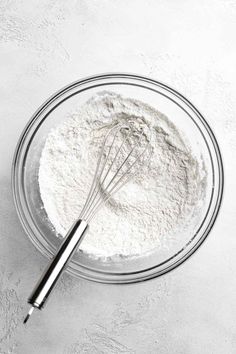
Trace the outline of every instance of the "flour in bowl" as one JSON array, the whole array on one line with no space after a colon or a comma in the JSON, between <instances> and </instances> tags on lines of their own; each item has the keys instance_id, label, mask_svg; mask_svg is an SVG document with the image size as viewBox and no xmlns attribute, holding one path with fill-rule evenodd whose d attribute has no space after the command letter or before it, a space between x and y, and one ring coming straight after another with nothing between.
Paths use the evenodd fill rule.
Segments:
<instances>
[{"instance_id":1,"label":"flour in bowl","mask_svg":"<svg viewBox=\"0 0 236 354\"><path fill-rule=\"evenodd\" d=\"M151 145L153 153L150 165L149 172L135 178L122 188L99 212L90 224L89 230L79 249L95 257L130 256L142 255L160 247L168 247L167 240L181 234L181 230L189 223L194 213L200 208L201 202L204 198L206 174L203 163L194 156L186 140L171 121L164 115L150 106L142 102L110 92L101 92L90 99L82 106L70 113L61 124L49 133L41 155L39 173L39 184L41 196L46 213L57 233L64 237L69 228L78 217L84 204L91 185L96 165L99 150L105 130L116 122L131 120L138 126L148 127L152 132L152 138Z\"/></svg>"}]
</instances>

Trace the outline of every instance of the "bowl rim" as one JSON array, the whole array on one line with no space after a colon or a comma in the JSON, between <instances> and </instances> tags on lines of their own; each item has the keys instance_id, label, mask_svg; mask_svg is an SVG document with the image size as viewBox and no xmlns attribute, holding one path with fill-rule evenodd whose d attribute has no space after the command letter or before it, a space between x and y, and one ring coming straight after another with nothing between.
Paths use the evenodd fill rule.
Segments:
<instances>
[{"instance_id":1,"label":"bowl rim","mask_svg":"<svg viewBox=\"0 0 236 354\"><path fill-rule=\"evenodd\" d=\"M204 233L194 245L181 257L171 264L160 270L156 269L160 264L151 268L155 268L157 272L149 272L149 268L141 271L126 273L113 273L97 271L93 269L88 270L88 268L81 266L80 272L72 266L73 260L66 270L69 274L97 282L113 284L123 284L141 282L160 276L174 269L185 262L202 244L209 234L214 225L221 208L224 186L224 172L222 156L216 137L207 121L195 106L183 95L168 85L154 79L144 76L132 73L116 72L109 72L85 77L75 81L61 88L53 94L45 101L41 105L33 114L23 130L18 140L13 157L11 177L12 190L14 202L19 219L28 237L41 254L49 258L53 256L49 251L45 253L45 248L40 246L38 238L30 231L27 219L22 208L19 195L18 186L19 181L17 175L19 158L21 149L24 143L25 138L36 120L43 110L59 97L79 85L87 84L94 81L114 78L136 80L151 84L163 89L181 100L184 104L188 106L202 123L213 145L217 160L218 165L219 181L218 193L217 198L212 215ZM139 277L133 277L134 274L139 274ZM168 261L177 255L176 254L168 260ZM83 268L87 269L84 273ZM178 103L174 101L176 105Z\"/></svg>"}]
</instances>

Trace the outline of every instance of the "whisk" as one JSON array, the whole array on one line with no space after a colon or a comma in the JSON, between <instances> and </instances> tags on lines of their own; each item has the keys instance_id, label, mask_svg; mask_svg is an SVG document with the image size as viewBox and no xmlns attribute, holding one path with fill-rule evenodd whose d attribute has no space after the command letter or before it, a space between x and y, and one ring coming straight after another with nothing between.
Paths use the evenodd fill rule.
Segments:
<instances>
[{"instance_id":1,"label":"whisk","mask_svg":"<svg viewBox=\"0 0 236 354\"><path fill-rule=\"evenodd\" d=\"M142 172L150 159L151 151L148 137L144 133L142 129L135 128L131 121L124 124L117 124L110 128L105 136L100 149L96 168L93 180L84 206L78 218L71 227L57 253L43 274L28 300L31 307L23 322L26 323L30 317L35 308L42 309L57 281L83 239L88 228L88 225L103 205L131 179Z\"/></svg>"}]
</instances>

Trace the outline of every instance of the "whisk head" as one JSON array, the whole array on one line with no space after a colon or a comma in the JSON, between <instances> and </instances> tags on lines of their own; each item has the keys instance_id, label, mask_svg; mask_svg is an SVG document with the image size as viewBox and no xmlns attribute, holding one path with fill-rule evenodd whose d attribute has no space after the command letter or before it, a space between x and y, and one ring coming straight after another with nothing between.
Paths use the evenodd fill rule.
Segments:
<instances>
[{"instance_id":1,"label":"whisk head","mask_svg":"<svg viewBox=\"0 0 236 354\"><path fill-rule=\"evenodd\" d=\"M111 128L105 136L100 150L96 169L91 187L83 209L80 215L80 218L90 222L91 220L102 206L105 203L123 186L134 177L142 173L145 167L147 167L151 155L150 138L140 129L135 128L132 123L128 123L124 124L117 124Z\"/></svg>"}]
</instances>

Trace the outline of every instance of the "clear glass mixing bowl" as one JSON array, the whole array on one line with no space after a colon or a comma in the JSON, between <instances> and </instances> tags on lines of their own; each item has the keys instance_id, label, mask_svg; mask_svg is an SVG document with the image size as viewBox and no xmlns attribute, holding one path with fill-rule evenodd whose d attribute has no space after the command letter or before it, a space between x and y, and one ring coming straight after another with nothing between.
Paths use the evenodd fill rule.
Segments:
<instances>
[{"instance_id":1,"label":"clear glass mixing bowl","mask_svg":"<svg viewBox=\"0 0 236 354\"><path fill-rule=\"evenodd\" d=\"M102 261L98 259L94 259L81 252L75 254L67 270L71 274L91 280L107 283L128 283L141 281L161 275L176 267L189 257L202 243L211 229L218 213L221 202L223 189L223 169L221 156L217 142L211 129L197 109L183 96L169 87L157 81L141 76L119 73L112 73L90 77L75 82L60 90L47 100L35 113L25 128L19 140L14 157L12 173L12 184L15 203L18 214L24 228L30 239L40 252L49 258L53 257L63 239L55 236L55 232L46 214L40 197L38 181L39 160L47 135L52 128L58 125L75 106L81 105L97 92L108 90L140 100L149 104L161 112L167 115L189 140L196 155L203 156L208 174L205 203L194 227L179 235L167 250L158 248L149 254L133 258Z\"/></svg>"}]
</instances>

